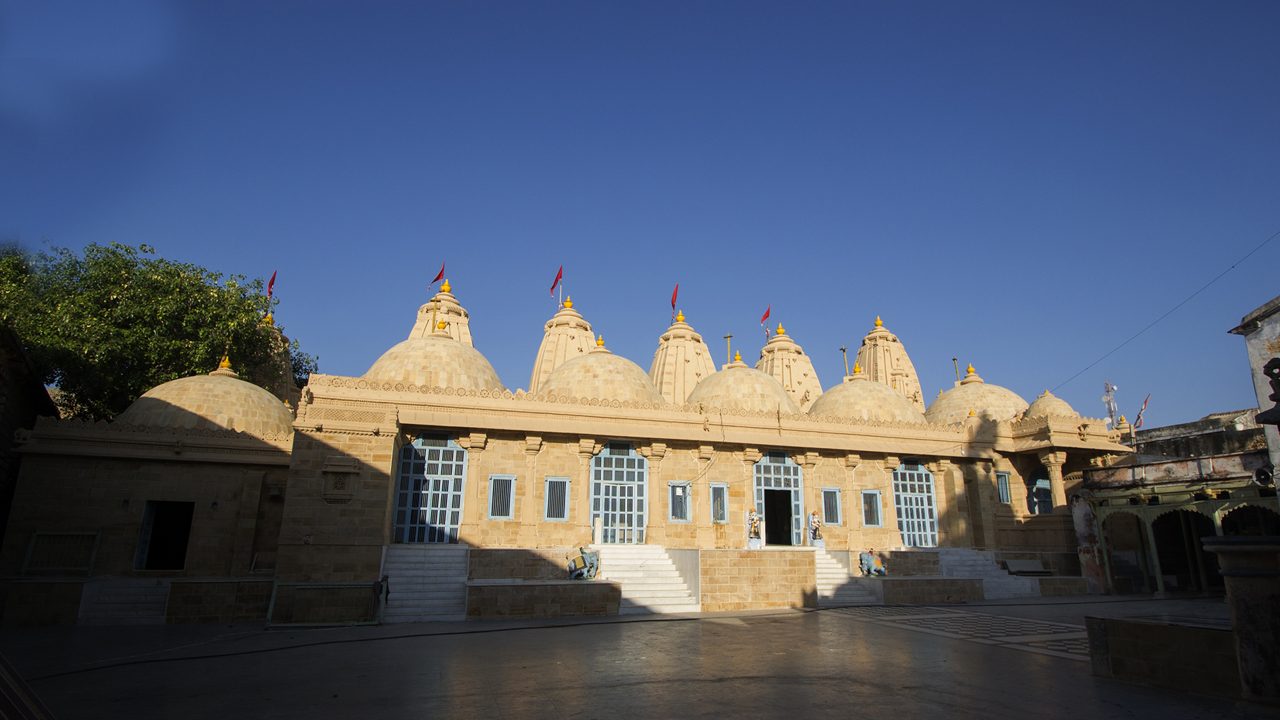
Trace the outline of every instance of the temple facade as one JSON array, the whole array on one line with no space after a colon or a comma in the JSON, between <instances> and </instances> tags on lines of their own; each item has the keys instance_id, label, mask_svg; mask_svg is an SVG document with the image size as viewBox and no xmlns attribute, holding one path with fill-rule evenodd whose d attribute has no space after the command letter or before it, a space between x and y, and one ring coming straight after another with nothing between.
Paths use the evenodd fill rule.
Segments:
<instances>
[{"instance_id":1,"label":"temple facade","mask_svg":"<svg viewBox=\"0 0 1280 720\"><path fill-rule=\"evenodd\" d=\"M1047 391L1031 403L979 376L974 368L925 408L922 388L903 344L877 317L848 375L825 390L801 345L779 325L753 367L737 359L717 369L705 342L682 312L660 337L649 371L613 353L570 299L548 320L526 391L510 391L472 342L469 315L448 283L418 310L407 338L376 357L362 376L312 375L295 409L225 369L156 387L111 424L41 420L22 444L23 464L2 553L5 622L169 622L264 619L274 624L408 621L435 618L704 611L834 604L954 600L1087 591L1068 502L1087 467L1127 450L1102 420L1085 418ZM593 581L566 580L565 563L583 547L601 553L601 576ZM1015 577L1001 567L1009 559L1037 561L1052 577ZM888 565L889 577L865 577L858 567L869 551Z\"/></svg>"}]
</instances>

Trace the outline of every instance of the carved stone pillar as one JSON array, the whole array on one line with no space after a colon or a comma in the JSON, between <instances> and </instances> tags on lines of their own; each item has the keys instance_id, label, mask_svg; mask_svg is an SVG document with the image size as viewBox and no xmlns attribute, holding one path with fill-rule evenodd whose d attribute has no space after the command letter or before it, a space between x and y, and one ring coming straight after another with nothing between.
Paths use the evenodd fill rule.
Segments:
<instances>
[{"instance_id":1,"label":"carved stone pillar","mask_svg":"<svg viewBox=\"0 0 1280 720\"><path fill-rule=\"evenodd\" d=\"M1055 513L1069 513L1065 491L1065 487L1062 470L1067 458L1066 453L1061 451L1044 451L1039 454L1039 460L1045 467L1049 475L1052 498Z\"/></svg>"}]
</instances>

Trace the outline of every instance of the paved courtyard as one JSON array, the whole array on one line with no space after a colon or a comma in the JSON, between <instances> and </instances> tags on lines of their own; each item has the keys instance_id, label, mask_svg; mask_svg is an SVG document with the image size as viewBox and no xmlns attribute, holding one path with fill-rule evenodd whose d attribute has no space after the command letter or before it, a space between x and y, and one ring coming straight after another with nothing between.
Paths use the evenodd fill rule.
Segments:
<instances>
[{"instance_id":1,"label":"paved courtyard","mask_svg":"<svg viewBox=\"0 0 1280 720\"><path fill-rule=\"evenodd\" d=\"M977 718L1278 718L1279 711L1222 699L1139 687L1090 676L1083 622L1084 615L1179 616L1223 621L1227 614L1220 600L1014 603L939 607L872 607L597 622L484 622L269 631L247 626L179 626L128 628L59 628L8 630L0 638L0 648L59 718L475 718L732 718L736 717Z\"/></svg>"}]
</instances>

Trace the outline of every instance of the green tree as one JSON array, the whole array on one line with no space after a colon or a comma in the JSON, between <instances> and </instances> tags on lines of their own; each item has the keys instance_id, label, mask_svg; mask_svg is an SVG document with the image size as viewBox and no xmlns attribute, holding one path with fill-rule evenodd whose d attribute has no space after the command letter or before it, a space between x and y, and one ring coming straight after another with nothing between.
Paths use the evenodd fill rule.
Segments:
<instances>
[{"instance_id":1,"label":"green tree","mask_svg":"<svg viewBox=\"0 0 1280 720\"><path fill-rule=\"evenodd\" d=\"M116 244L87 246L81 256L63 247L30 255L13 246L0 249L0 321L13 327L45 382L58 387L60 408L70 415L99 419L114 417L146 390L171 379L212 371L226 352L240 376L285 397L303 384L317 362L263 319L270 309L261 280L220 274L193 264L173 262L157 257L152 247Z\"/></svg>"}]
</instances>

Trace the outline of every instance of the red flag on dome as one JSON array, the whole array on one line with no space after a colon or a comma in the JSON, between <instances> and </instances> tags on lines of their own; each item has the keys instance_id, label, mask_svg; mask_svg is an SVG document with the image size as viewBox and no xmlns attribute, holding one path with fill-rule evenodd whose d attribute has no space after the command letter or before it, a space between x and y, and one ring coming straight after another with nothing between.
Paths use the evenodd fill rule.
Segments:
<instances>
[{"instance_id":1,"label":"red flag on dome","mask_svg":"<svg viewBox=\"0 0 1280 720\"><path fill-rule=\"evenodd\" d=\"M562 280L563 276L563 265L561 265L558 270L552 285L550 289L550 295L554 297L556 288L558 287Z\"/></svg>"},{"instance_id":2,"label":"red flag on dome","mask_svg":"<svg viewBox=\"0 0 1280 720\"><path fill-rule=\"evenodd\" d=\"M443 261L440 269L436 276L434 277L429 286L433 286L443 278L445 269L445 261Z\"/></svg>"},{"instance_id":3,"label":"red flag on dome","mask_svg":"<svg viewBox=\"0 0 1280 720\"><path fill-rule=\"evenodd\" d=\"M273 293L273 289L277 276L278 271L273 271L273 273L267 284L267 291L268 301L272 298Z\"/></svg>"},{"instance_id":4,"label":"red flag on dome","mask_svg":"<svg viewBox=\"0 0 1280 720\"><path fill-rule=\"evenodd\" d=\"M671 299L672 317L674 320L675 314L679 285L677 282L672 294Z\"/></svg>"},{"instance_id":5,"label":"red flag on dome","mask_svg":"<svg viewBox=\"0 0 1280 720\"><path fill-rule=\"evenodd\" d=\"M770 335L769 330L765 324L768 320L770 316L771 312L771 304L770 304L760 319L760 323L762 327L763 327L767 337Z\"/></svg>"}]
</instances>

